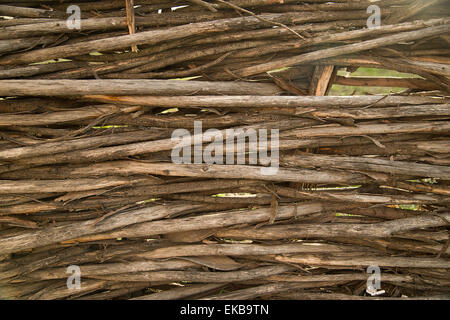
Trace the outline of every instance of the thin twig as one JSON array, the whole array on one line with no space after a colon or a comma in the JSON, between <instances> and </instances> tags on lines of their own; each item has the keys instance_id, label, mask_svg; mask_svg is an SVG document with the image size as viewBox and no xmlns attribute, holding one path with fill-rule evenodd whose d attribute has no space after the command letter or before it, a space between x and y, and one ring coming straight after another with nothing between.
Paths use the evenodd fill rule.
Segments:
<instances>
[{"instance_id":1,"label":"thin twig","mask_svg":"<svg viewBox=\"0 0 450 320\"><path fill-rule=\"evenodd\" d=\"M207 9L212 12L217 12L218 10L211 4L201 0L187 0L192 3L203 7Z\"/></svg>"},{"instance_id":2,"label":"thin twig","mask_svg":"<svg viewBox=\"0 0 450 320\"><path fill-rule=\"evenodd\" d=\"M217 1L239 11L246 13L252 16L261 21L272 25L281 27L289 31L294 34L298 37L303 40L307 40L305 38L295 31L287 26L281 23L275 22L273 22L261 17L250 11L240 7L234 4L227 2L223 0L215 0Z\"/></svg>"},{"instance_id":3,"label":"thin twig","mask_svg":"<svg viewBox=\"0 0 450 320\"><path fill-rule=\"evenodd\" d=\"M135 19L134 6L134 0L125 0L126 4L126 9L127 23L129 31L129 34L132 35L136 33ZM133 53L134 52L138 52L138 48L136 44L131 47Z\"/></svg>"}]
</instances>

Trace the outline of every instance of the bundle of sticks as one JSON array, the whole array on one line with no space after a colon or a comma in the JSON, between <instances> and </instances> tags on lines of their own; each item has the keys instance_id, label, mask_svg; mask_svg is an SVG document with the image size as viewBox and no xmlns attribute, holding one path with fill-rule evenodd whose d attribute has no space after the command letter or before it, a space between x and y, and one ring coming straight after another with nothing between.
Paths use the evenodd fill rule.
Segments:
<instances>
[{"instance_id":1,"label":"bundle of sticks","mask_svg":"<svg viewBox=\"0 0 450 320\"><path fill-rule=\"evenodd\" d=\"M164 0L52 1L0 1L0 184L0 297L4 299L398 299L448 299L450 290L450 198L449 43L450 20L445 0L380 0L381 25L368 29L368 1L283 0L175 1ZM329 94L333 85L403 88L395 94L337 96ZM408 73L409 77L350 77L343 75L364 67ZM80 29L68 27L76 21L77 7L81 14ZM370 284L374 272L380 275L381 286ZM81 281L69 283L75 269Z\"/></svg>"},{"instance_id":2,"label":"bundle of sticks","mask_svg":"<svg viewBox=\"0 0 450 320\"><path fill-rule=\"evenodd\" d=\"M426 89L448 89L448 47L449 9L445 1L437 0L430 1L392 0L378 2L380 26L367 28L369 15L367 8L374 3L368 0L351 1L341 0L332 3L322 0L299 1L295 0L282 1L252 0L214 1L133 0L121 1L86 1L76 3L81 20L77 26L66 12L74 4L70 1L34 1L24 1L27 7L20 6L21 1L11 4L7 1L0 1L0 14L10 18L0 21L2 32L0 36L0 79L15 78L66 79L169 79L194 76L204 80L246 80L274 81L266 72L295 65L332 65L348 67L363 66L383 66L403 72L412 72L428 80L413 79L408 81L399 79L383 80L386 86ZM363 85L366 79L343 79L339 77L334 80L341 84ZM301 79L292 78L299 90L305 94ZM308 75L304 69L299 75Z\"/></svg>"}]
</instances>

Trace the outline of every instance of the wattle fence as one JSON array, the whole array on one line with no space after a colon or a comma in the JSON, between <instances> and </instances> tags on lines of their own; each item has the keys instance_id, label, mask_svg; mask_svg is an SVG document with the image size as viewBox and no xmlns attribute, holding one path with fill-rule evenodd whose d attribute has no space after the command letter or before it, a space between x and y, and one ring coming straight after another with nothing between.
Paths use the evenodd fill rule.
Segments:
<instances>
[{"instance_id":1,"label":"wattle fence","mask_svg":"<svg viewBox=\"0 0 450 320\"><path fill-rule=\"evenodd\" d=\"M446 0L335 0L331 2L324 0L164 0L52 1L0 1L0 299L369 299L450 298L449 226L450 218L450 79L450 9Z\"/></svg>"}]
</instances>

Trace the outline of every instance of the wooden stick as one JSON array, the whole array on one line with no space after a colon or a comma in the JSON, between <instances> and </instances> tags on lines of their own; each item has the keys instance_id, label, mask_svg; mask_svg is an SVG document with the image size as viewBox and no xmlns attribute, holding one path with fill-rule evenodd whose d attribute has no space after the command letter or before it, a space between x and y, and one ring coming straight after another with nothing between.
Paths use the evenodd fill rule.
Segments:
<instances>
[{"instance_id":1,"label":"wooden stick","mask_svg":"<svg viewBox=\"0 0 450 320\"><path fill-rule=\"evenodd\" d=\"M232 95L252 94L253 95L272 95L282 92L279 88L271 84L240 82L223 82L160 80L56 80L0 80L0 96L69 96L92 95L170 95L203 94Z\"/></svg>"},{"instance_id":2,"label":"wooden stick","mask_svg":"<svg viewBox=\"0 0 450 320\"><path fill-rule=\"evenodd\" d=\"M303 157L295 156L282 156L281 161L280 162L285 165L291 164L292 165L307 166L312 164L317 167L321 167L347 169L357 171L365 171L363 170L397 174L407 174L415 176L434 177L446 180L450 180L450 168L443 166L439 166L424 164L399 161L393 161L381 159L371 159L360 157L347 157L305 154Z\"/></svg>"},{"instance_id":3,"label":"wooden stick","mask_svg":"<svg viewBox=\"0 0 450 320\"><path fill-rule=\"evenodd\" d=\"M401 267L405 268L409 267L430 268L450 268L450 262L446 260L442 259L419 257L385 257L381 256L377 257L351 257L351 259L346 258L318 256L307 255L301 256L296 255L288 257L279 256L275 258L278 261L311 265L349 266L371 266L375 265L385 267Z\"/></svg>"},{"instance_id":4,"label":"wooden stick","mask_svg":"<svg viewBox=\"0 0 450 320\"><path fill-rule=\"evenodd\" d=\"M130 299L133 300L173 300L186 298L205 293L222 288L225 284L195 284L184 287L180 287L159 292Z\"/></svg>"},{"instance_id":5,"label":"wooden stick","mask_svg":"<svg viewBox=\"0 0 450 320\"><path fill-rule=\"evenodd\" d=\"M121 281L168 281L172 282L185 281L201 283L227 283L237 281L242 281L256 279L278 274L293 270L293 267L282 265L276 265L246 270L226 272L212 272L190 271L168 271L132 273L116 275L101 275L87 276L91 278L109 280L114 280L121 279Z\"/></svg>"},{"instance_id":6,"label":"wooden stick","mask_svg":"<svg viewBox=\"0 0 450 320\"><path fill-rule=\"evenodd\" d=\"M212 12L217 12L218 10L211 4L207 2L200 0L187 0L192 3L203 7Z\"/></svg>"},{"instance_id":7,"label":"wooden stick","mask_svg":"<svg viewBox=\"0 0 450 320\"><path fill-rule=\"evenodd\" d=\"M445 103L446 100L428 98L392 96L333 96L245 96L241 95L229 96L178 96L174 97L164 96L96 96L89 95L82 97L88 100L109 103L114 102L129 105L142 105L156 107L229 107L237 108L254 107L266 108L273 107L339 107L343 106L350 107L365 107L372 105L379 107L394 105L413 105L439 103L440 102Z\"/></svg>"},{"instance_id":8,"label":"wooden stick","mask_svg":"<svg viewBox=\"0 0 450 320\"><path fill-rule=\"evenodd\" d=\"M128 30L129 28L129 34L132 35L136 33L135 19L134 6L134 0L125 0L126 11ZM132 52L138 52L138 48L135 44L132 47Z\"/></svg>"},{"instance_id":9,"label":"wooden stick","mask_svg":"<svg viewBox=\"0 0 450 320\"><path fill-rule=\"evenodd\" d=\"M89 183L94 181L89 179L59 180L22 181L1 180L0 194L24 193L44 192L68 192L98 189L131 183L131 179L112 178L111 174L126 175L140 174L170 176L178 176L221 179L239 179L244 177L250 180L303 182L318 184L326 183L339 184L365 183L373 180L359 173L325 170L291 169L279 168L276 173L267 175L261 169L266 167L245 165L226 165L155 163L149 163L126 161L117 161L96 164L71 170L70 177L83 176L109 176L109 178L100 179L89 187Z\"/></svg>"},{"instance_id":10,"label":"wooden stick","mask_svg":"<svg viewBox=\"0 0 450 320\"><path fill-rule=\"evenodd\" d=\"M413 217L366 225L356 224L306 224L282 226L267 226L257 230L252 228L221 231L215 234L219 237L225 237L247 239L269 239L273 240L278 239L301 238L322 238L345 237L372 237L376 238L385 237L389 237L396 233L427 227L448 225L450 214L446 213L439 215L421 215Z\"/></svg>"}]
</instances>

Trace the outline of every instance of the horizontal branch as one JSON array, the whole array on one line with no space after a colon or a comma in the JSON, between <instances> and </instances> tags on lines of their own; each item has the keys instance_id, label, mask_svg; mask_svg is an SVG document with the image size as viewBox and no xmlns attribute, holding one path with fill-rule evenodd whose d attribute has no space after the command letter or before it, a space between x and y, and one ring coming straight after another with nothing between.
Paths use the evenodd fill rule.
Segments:
<instances>
[{"instance_id":1,"label":"horizontal branch","mask_svg":"<svg viewBox=\"0 0 450 320\"><path fill-rule=\"evenodd\" d=\"M242 108L257 107L261 108L266 107L277 107L281 108L286 107L360 107L375 106L379 107L403 105L415 105L428 104L445 103L447 99L440 99L425 97L383 96L277 96L199 96L179 96L175 97L163 96L98 96L86 95L83 98L89 101L95 101L109 103L118 103L130 105L140 105L156 107L225 107Z\"/></svg>"},{"instance_id":2,"label":"horizontal branch","mask_svg":"<svg viewBox=\"0 0 450 320\"><path fill-rule=\"evenodd\" d=\"M274 85L265 83L233 82L224 82L216 81L212 82L204 81L151 80L143 80L138 80L0 80L0 96L68 96L91 95L174 95L200 94L223 95L240 95L244 94L261 95L271 95L279 93L281 90Z\"/></svg>"},{"instance_id":3,"label":"horizontal branch","mask_svg":"<svg viewBox=\"0 0 450 320\"><path fill-rule=\"evenodd\" d=\"M418 229L430 227L444 226L449 225L450 213L438 214L440 215L423 214L413 217L371 224L303 224L280 226L266 226L259 229L250 228L225 230L215 233L219 237L241 239L274 240L280 239L299 238L323 238L348 237L372 237L377 238L390 237L397 233Z\"/></svg>"}]
</instances>

